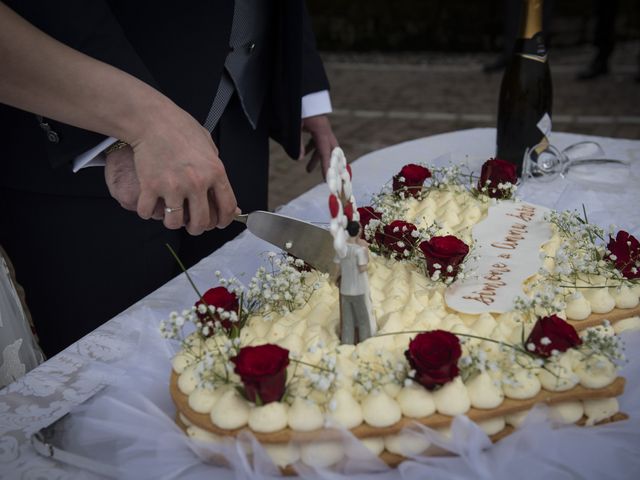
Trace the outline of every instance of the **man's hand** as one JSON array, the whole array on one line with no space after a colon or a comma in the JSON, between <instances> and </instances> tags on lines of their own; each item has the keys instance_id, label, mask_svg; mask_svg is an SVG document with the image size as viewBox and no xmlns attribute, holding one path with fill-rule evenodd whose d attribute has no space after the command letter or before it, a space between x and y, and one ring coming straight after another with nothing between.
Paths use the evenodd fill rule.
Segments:
<instances>
[{"instance_id":1,"label":"man's hand","mask_svg":"<svg viewBox=\"0 0 640 480\"><path fill-rule=\"evenodd\" d=\"M128 146L110 153L106 157L106 163L104 171L106 184L112 197L124 208L131 211L136 211L138 199L140 194L140 184L135 171L135 167L133 155L133 150Z\"/></svg>"},{"instance_id":2,"label":"man's hand","mask_svg":"<svg viewBox=\"0 0 640 480\"><path fill-rule=\"evenodd\" d=\"M325 175L330 163L331 151L339 144L333 132L327 115L319 115L306 118L302 120L302 132L306 132L311 134L311 138L305 147L303 141L301 134L301 143L300 160L312 153L311 157L306 167L307 171L311 172L319 163L322 167L322 174Z\"/></svg>"},{"instance_id":3,"label":"man's hand","mask_svg":"<svg viewBox=\"0 0 640 480\"><path fill-rule=\"evenodd\" d=\"M105 173L105 180L108 188L111 195L124 209L136 212L138 200L140 195L140 184L135 169L133 150L128 146L108 154L106 158ZM157 220L162 220L164 216L164 203L158 203L155 208L152 217Z\"/></svg>"}]
</instances>

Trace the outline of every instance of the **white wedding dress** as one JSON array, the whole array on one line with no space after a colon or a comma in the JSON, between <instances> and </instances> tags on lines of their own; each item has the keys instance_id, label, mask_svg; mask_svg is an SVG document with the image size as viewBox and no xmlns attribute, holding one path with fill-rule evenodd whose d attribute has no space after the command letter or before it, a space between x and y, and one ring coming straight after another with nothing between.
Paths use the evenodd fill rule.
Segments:
<instances>
[{"instance_id":1,"label":"white wedding dress","mask_svg":"<svg viewBox=\"0 0 640 480\"><path fill-rule=\"evenodd\" d=\"M32 331L28 317L17 290L15 280L10 263L4 251L0 246L0 388L9 384L44 361L44 356Z\"/></svg>"}]
</instances>

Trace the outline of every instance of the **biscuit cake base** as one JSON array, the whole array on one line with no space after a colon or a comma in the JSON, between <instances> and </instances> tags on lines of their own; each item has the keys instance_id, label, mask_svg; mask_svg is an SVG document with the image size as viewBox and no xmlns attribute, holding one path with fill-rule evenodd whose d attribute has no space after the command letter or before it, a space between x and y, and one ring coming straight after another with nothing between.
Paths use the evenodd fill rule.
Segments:
<instances>
[{"instance_id":1,"label":"biscuit cake base","mask_svg":"<svg viewBox=\"0 0 640 480\"><path fill-rule=\"evenodd\" d=\"M390 467L396 467L409 458L383 450L379 457L383 461ZM513 426L507 425L504 429L497 433L489 436L490 440L495 443L507 437L516 430ZM595 425L602 425L628 419L628 414L619 412L608 418L595 423ZM433 456L442 456L451 455L450 453L436 446L431 446L422 454ZM282 474L286 476L297 476L297 472L290 464L284 467L280 467ZM176 412L175 424L187 434L188 425L185 424L180 417L181 412ZM214 463L223 466L229 466L228 462L222 455L218 455L210 459ZM586 417L584 417L575 424L583 427L586 423Z\"/></svg>"},{"instance_id":2,"label":"biscuit cake base","mask_svg":"<svg viewBox=\"0 0 640 480\"><path fill-rule=\"evenodd\" d=\"M606 387L598 389L589 389L579 385L569 390L562 392L553 392L542 390L532 398L521 400L505 398L501 405L493 409L483 409L471 408L464 414L470 419L477 422L529 410L537 403L545 403L549 405L580 400L602 399L620 396L624 392L625 378L617 377L611 384ZM182 414L195 426L209 432L223 436L236 436L242 431L250 431L258 441L265 443L286 443L290 441L307 442L340 438L340 430L323 429L307 432L294 431L288 428L275 432L268 433L254 432L248 427L232 430L221 429L211 422L209 414L198 413L191 409L188 403L188 396L181 392L177 385L178 375L172 372L170 383L170 392L178 413ZM390 435L399 433L402 429L416 423L432 428L444 428L450 425L454 417L436 413L427 417L419 418L404 417L393 425L380 428L362 424L350 430L353 435L359 438L364 438Z\"/></svg>"},{"instance_id":3,"label":"biscuit cake base","mask_svg":"<svg viewBox=\"0 0 640 480\"><path fill-rule=\"evenodd\" d=\"M603 321L607 320L613 324L626 319L637 316L640 316L640 305L636 306L636 307L628 309L623 309L615 308L609 312L605 313L593 313L583 320L576 320L568 319L567 322L572 325L575 329L579 331L584 329L601 325Z\"/></svg>"}]
</instances>

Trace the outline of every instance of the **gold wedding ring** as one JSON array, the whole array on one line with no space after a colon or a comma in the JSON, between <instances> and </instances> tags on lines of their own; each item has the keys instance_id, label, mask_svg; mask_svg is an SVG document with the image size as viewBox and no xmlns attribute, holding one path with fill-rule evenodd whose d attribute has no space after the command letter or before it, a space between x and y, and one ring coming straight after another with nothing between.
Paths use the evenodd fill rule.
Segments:
<instances>
[{"instance_id":1,"label":"gold wedding ring","mask_svg":"<svg viewBox=\"0 0 640 480\"><path fill-rule=\"evenodd\" d=\"M177 207L165 207L164 211L168 214L171 213L178 211L183 210L183 207L181 206Z\"/></svg>"}]
</instances>

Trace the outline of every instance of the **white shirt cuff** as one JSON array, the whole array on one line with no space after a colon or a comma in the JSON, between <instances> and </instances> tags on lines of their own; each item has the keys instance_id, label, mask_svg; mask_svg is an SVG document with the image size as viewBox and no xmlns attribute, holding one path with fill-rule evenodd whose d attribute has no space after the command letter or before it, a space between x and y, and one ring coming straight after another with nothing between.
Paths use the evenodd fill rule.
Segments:
<instances>
[{"instance_id":1,"label":"white shirt cuff","mask_svg":"<svg viewBox=\"0 0 640 480\"><path fill-rule=\"evenodd\" d=\"M308 117L331 113L332 111L331 99L328 90L323 90L303 96L301 102L301 116L303 119Z\"/></svg>"},{"instance_id":2,"label":"white shirt cuff","mask_svg":"<svg viewBox=\"0 0 640 480\"><path fill-rule=\"evenodd\" d=\"M115 138L109 137L93 148L75 158L73 162L73 172L76 173L83 168L97 166L104 166L106 161L105 157L102 153L104 150L117 141Z\"/></svg>"}]
</instances>

